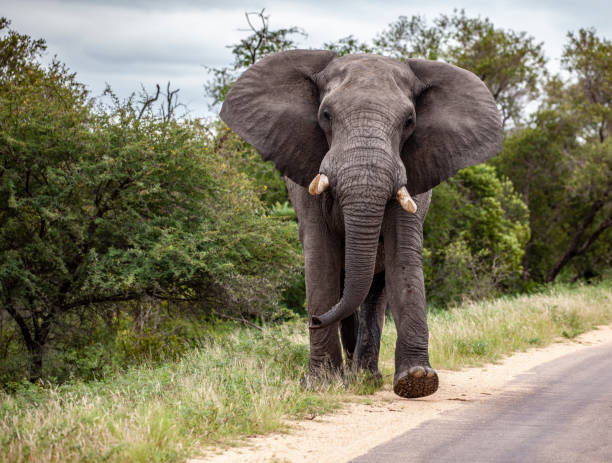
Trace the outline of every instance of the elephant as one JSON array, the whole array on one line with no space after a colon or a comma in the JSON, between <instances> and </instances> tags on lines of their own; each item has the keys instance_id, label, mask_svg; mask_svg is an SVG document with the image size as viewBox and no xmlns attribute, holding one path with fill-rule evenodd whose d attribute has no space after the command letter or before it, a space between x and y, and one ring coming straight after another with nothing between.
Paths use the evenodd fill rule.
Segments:
<instances>
[{"instance_id":1,"label":"elephant","mask_svg":"<svg viewBox=\"0 0 612 463\"><path fill-rule=\"evenodd\" d=\"M268 55L247 69L229 90L220 112L221 119L283 174L297 216L304 257L310 347L309 378L329 369L343 371L343 353L349 366L379 375L378 362L382 325L388 304L397 330L393 391L403 398L428 396L438 390L438 375L429 362L427 317L422 259L423 225L430 202L432 188L461 169L484 161L501 151L502 125L496 103L485 84L471 72L443 62L420 59L399 60L372 54L338 55L330 50L291 50Z\"/></svg>"}]
</instances>

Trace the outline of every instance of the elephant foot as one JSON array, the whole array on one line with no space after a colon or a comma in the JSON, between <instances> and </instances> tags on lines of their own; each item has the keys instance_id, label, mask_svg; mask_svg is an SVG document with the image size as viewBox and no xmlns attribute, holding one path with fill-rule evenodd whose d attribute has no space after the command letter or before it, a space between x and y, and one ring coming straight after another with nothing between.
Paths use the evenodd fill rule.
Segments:
<instances>
[{"instance_id":1,"label":"elephant foot","mask_svg":"<svg viewBox=\"0 0 612 463\"><path fill-rule=\"evenodd\" d=\"M414 366L407 370L397 375L394 381L394 392L398 395L405 398L415 398L427 396L433 394L438 388L439 382L437 373L430 367Z\"/></svg>"}]
</instances>

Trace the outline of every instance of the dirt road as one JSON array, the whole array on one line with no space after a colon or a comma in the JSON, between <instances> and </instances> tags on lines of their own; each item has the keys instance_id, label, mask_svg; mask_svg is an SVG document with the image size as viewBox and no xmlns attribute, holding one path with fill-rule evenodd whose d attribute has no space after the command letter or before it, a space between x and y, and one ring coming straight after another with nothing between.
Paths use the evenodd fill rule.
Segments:
<instances>
[{"instance_id":1,"label":"dirt road","mask_svg":"<svg viewBox=\"0 0 612 463\"><path fill-rule=\"evenodd\" d=\"M371 450L365 455L351 461L355 463L422 462L450 463L529 462L571 463L576 462L607 463L612 461L612 343L570 354L535 368L520 376L510 383L512 389L485 403L476 403L469 407L447 413Z\"/></svg>"},{"instance_id":2,"label":"dirt road","mask_svg":"<svg viewBox=\"0 0 612 463\"><path fill-rule=\"evenodd\" d=\"M352 404L337 413L316 418L310 421L290 422L291 432L250 438L244 447L209 454L190 460L190 463L219 462L304 462L437 461L469 462L489 461L580 461L585 462L612 461L612 407L612 325L580 336L574 342L565 342L513 355L499 364L459 371L440 371L440 389L433 396L408 400L397 397L388 388L368 397L370 403ZM455 450L462 448L468 453L464 460ZM498 452L490 455L480 454L487 452ZM502 437L507 444L500 445ZM388 452L399 451L399 455Z\"/></svg>"}]
</instances>

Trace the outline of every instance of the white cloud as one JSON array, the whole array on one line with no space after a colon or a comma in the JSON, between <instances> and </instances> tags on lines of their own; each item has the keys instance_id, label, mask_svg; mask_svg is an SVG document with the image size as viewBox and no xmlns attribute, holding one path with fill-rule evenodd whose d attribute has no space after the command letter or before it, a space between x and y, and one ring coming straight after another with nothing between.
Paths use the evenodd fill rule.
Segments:
<instances>
[{"instance_id":1,"label":"white cloud","mask_svg":"<svg viewBox=\"0 0 612 463\"><path fill-rule=\"evenodd\" d=\"M433 0L413 6L399 0L380 2L360 0L333 2L316 0L311 2L268 0L247 2L231 0L220 1L184 0L169 2L154 0L119 1L0 0L1 13L13 21L12 28L37 38L42 37L48 41L50 55L56 54L79 74L79 78L89 85L94 94L99 94L108 81L122 97L139 88L140 81L152 89L154 83L172 81L173 87L181 88L181 98L192 107L194 115L207 113L207 103L204 97L203 85L206 80L204 65L216 67L229 64L233 57L225 45L237 42L245 33L238 30L245 27L244 11L254 11L266 6L273 28L300 26L310 35L302 46L313 47L352 34L363 40L369 40L400 15L422 14L431 19L442 13L451 14L454 8L464 7L469 16L479 15L489 17L496 26L526 31L544 44L554 69L561 52L567 31L594 25L603 36L612 36L609 7L601 1L586 1L577 5L569 0L532 2L527 0L501 1L468 0L458 4L448 0Z\"/></svg>"}]
</instances>

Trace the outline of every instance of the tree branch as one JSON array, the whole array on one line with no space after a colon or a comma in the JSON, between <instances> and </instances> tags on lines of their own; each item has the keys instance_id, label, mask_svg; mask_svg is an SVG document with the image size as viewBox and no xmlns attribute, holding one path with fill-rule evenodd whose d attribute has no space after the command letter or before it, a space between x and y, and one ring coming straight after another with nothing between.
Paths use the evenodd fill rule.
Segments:
<instances>
[{"instance_id":1,"label":"tree branch","mask_svg":"<svg viewBox=\"0 0 612 463\"><path fill-rule=\"evenodd\" d=\"M573 258L584 253L589 247L601 234L606 229L612 226L612 216L605 220L591 236L581 245L580 245L587 228L591 225L595 218L598 211L602 209L607 202L605 199L600 199L593 204L589 212L574 234L573 238L568 248L549 272L546 278L546 282L552 282L564 266Z\"/></svg>"},{"instance_id":2,"label":"tree branch","mask_svg":"<svg viewBox=\"0 0 612 463\"><path fill-rule=\"evenodd\" d=\"M15 308L8 304L3 306L15 321L19 327L27 348L31 352L34 348L34 342L30 330L25 321L17 311Z\"/></svg>"},{"instance_id":3,"label":"tree branch","mask_svg":"<svg viewBox=\"0 0 612 463\"><path fill-rule=\"evenodd\" d=\"M156 101L157 101L160 95L160 88L159 84L156 84L156 92L155 96L151 97L147 95L144 96L146 96L145 101L144 101L137 117L138 120L140 120L147 109L148 108ZM144 87L143 87L142 91L145 92Z\"/></svg>"},{"instance_id":4,"label":"tree branch","mask_svg":"<svg viewBox=\"0 0 612 463\"><path fill-rule=\"evenodd\" d=\"M247 325L257 329L263 332L263 328L243 318L238 318L223 314L221 314L215 311L211 312L217 316L227 319L243 323Z\"/></svg>"},{"instance_id":5,"label":"tree branch","mask_svg":"<svg viewBox=\"0 0 612 463\"><path fill-rule=\"evenodd\" d=\"M587 250L592 243L597 240L600 235L608 228L612 226L612 213L593 233L581 247L576 251L575 255L580 255L587 251Z\"/></svg>"},{"instance_id":6,"label":"tree branch","mask_svg":"<svg viewBox=\"0 0 612 463\"><path fill-rule=\"evenodd\" d=\"M124 293L107 296L96 296L92 295L88 297L71 302L63 305L62 308L65 311L78 307L89 304L103 303L108 302L121 302L133 300L146 294L143 292L132 291Z\"/></svg>"}]
</instances>

